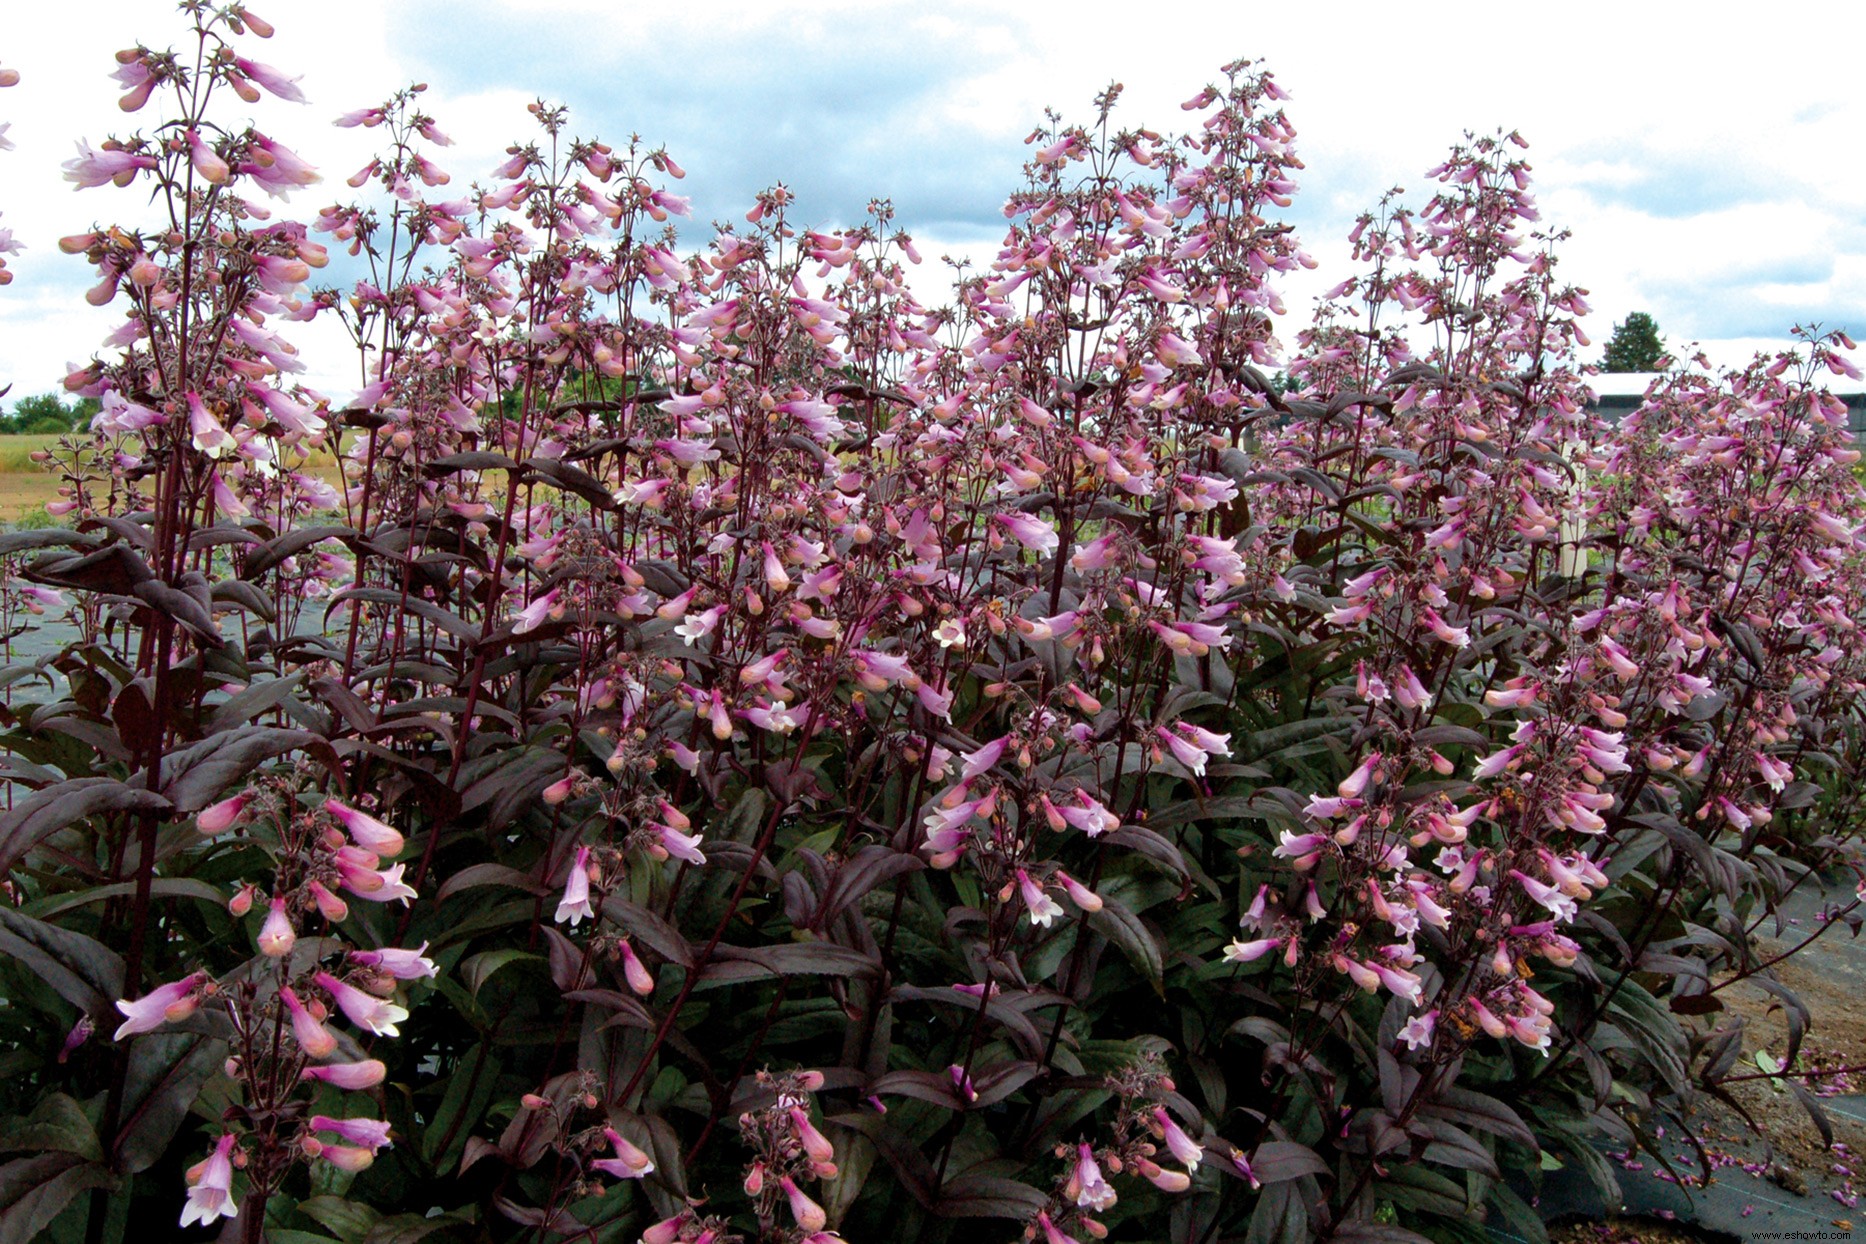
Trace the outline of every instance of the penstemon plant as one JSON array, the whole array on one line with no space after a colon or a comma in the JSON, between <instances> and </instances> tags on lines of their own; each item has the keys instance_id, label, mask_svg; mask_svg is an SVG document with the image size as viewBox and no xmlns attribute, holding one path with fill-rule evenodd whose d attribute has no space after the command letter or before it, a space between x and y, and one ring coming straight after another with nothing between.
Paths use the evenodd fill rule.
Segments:
<instances>
[{"instance_id":1,"label":"penstemon plant","mask_svg":"<svg viewBox=\"0 0 1866 1244\"><path fill-rule=\"evenodd\" d=\"M430 154L450 144L416 84L336 122L382 132L384 149L306 223L273 219L273 200L318 183L287 146L230 118L261 92L300 101L295 80L245 54L271 27L242 7L189 2L189 50L119 54L124 110L160 109L148 130L80 147L72 182L152 191L153 217L67 237L125 323L67 385L102 404L90 433L54 450L65 527L0 535L8 643L0 1033L11 1127L0 1221L21 1238L131 1239L147 1210L259 1240L540 1239L816 1243L877 1237L1083 1239L1408 1241L1478 1238L1487 1213L1543 1239L1525 1196L1550 1161L1605 1174L1594 1140L1631 1144L1692 1093L1725 1095L1743 1035L1719 994L1754 979L1809 1022L1748 936L1816 868L1857 867L1863 501L1842 409L1817 378L1852 373L1845 335L1805 329L1798 348L1726 377L1679 367L1618 427L1593 413L1579 360L1587 295L1557 275L1561 233L1541 225L1519 136L1465 136L1417 204L1397 189L1353 228L1353 269L1293 331L1276 280L1313 262L1283 220L1302 167L1275 76L1241 60L1189 100L1185 134L1117 126L1118 86L1097 97L1092 125L1041 124L992 264L955 270L951 305L923 307L907 281L921 254L885 199L848 229L810 229L782 184L696 247L667 150L585 138L547 101L486 180L462 190ZM357 348L357 394L343 402L303 387L292 325L334 314ZM310 285L328 258L322 236L349 254L349 288ZM63 609L81 625L35 648L34 619Z\"/></svg>"}]
</instances>

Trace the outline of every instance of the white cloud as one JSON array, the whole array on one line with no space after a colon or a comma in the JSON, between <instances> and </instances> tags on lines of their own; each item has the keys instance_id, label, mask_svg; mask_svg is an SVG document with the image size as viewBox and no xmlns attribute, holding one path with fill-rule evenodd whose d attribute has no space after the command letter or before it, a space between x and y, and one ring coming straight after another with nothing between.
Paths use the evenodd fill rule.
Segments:
<instances>
[{"instance_id":1,"label":"white cloud","mask_svg":"<svg viewBox=\"0 0 1866 1244\"><path fill-rule=\"evenodd\" d=\"M698 221L738 215L758 187L779 176L804 189L807 216L850 221L871 193L892 193L929 259L950 248L989 259L995 210L1026 154L1021 142L1048 104L1077 119L1110 80L1127 84L1117 122L1172 129L1186 118L1177 107L1232 57L1264 57L1286 89L1307 170L1293 216L1323 270L1286 291L1293 319L1339 274L1350 220L1395 182L1424 197L1420 176L1463 131L1513 127L1530 137L1546 224L1574 229L1562 273L1593 292L1592 336L1601 341L1630 310L1651 310L1673 341L1698 337L1729 364L1759 340L1780 342L1790 321L1816 317L1866 331L1866 163L1850 157L1866 117L1851 61L1866 22L1841 5L1817 31L1795 21L1720 23L1685 5L1581 2L1559 8L1441 3L1428 21L1385 5L1341 0L1331 6L1027 4L1011 10L979 4L879 6L859 0L617 6L610 0L411 0L338 9L304 0L254 4L281 32L248 54L302 77L310 108L265 101L251 110L259 125L321 167L328 180L288 205L301 215L348 193L340 181L368 158L377 133L329 127L337 112L376 102L419 75L431 83L427 107L462 144L442 157L462 188L531 129L522 104L539 94L571 104L576 133L667 142L690 171ZM53 249L58 235L137 213L135 195L106 189L74 195L58 175L74 141L153 122L153 110L127 119L114 106L111 53L139 37L158 47L178 40L183 22L151 0L91 0L81 11L40 5L10 16L3 62L25 75L0 101L18 150L0 154L0 217L31 250L10 263L18 279L0 294L0 383L16 382L15 396L47 388L115 322L78 301L89 269ZM349 376L342 354L307 341L315 378Z\"/></svg>"}]
</instances>

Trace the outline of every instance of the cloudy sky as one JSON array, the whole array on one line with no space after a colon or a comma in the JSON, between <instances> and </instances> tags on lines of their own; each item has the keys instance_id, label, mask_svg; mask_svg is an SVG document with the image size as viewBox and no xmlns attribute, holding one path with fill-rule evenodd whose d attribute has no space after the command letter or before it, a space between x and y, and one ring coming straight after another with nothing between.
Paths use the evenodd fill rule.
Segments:
<instances>
[{"instance_id":1,"label":"cloudy sky","mask_svg":"<svg viewBox=\"0 0 1866 1244\"><path fill-rule=\"evenodd\" d=\"M440 155L460 186L486 173L508 142L531 137L524 104L538 97L570 106L573 132L618 144L636 132L683 163L698 222L741 215L756 190L781 179L800 194L803 217L824 225L856 221L870 197L888 196L925 253L989 258L1004 223L998 209L1028 151L1022 141L1048 106L1086 121L1092 95L1113 80L1126 84L1118 122L1170 130L1186 117L1178 108L1232 58L1262 57L1286 89L1306 172L1290 219L1322 265L1312 285L1285 285L1293 332L1315 293L1346 274L1344 237L1354 217L1393 184L1426 198L1422 175L1465 130L1518 129L1528 140L1545 224L1572 230L1562 272L1591 291L1596 348L1630 310L1650 311L1674 348L1698 341L1721 366L1783 343L1795 322L1866 330L1866 99L1853 64L1866 22L1844 3L1815 18L1719 24L1697 6L1653 1L1510 7L1450 0L1423 11L1345 0L1325 6L1259 3L932 5L780 0L619 5L612 0L392 0L360 5L254 0L280 33L247 53L302 78L308 107L266 100L248 110L261 127L320 166L327 178L280 208L310 217L369 156L376 131L332 129L329 120L416 80L429 83L428 108L460 145ZM17 278L0 292L0 381L17 397L51 388L117 321L82 304L89 267L56 251L57 236L138 213L138 194L107 188L74 193L59 173L77 138L97 139L154 121L154 107L131 118L116 111L112 52L133 43L179 47L184 25L165 0L87 0L83 5L30 5L0 26L0 63L24 76L0 101L16 150L0 153L0 220L28 249L9 263ZM354 372L333 332L303 338L314 383L338 393Z\"/></svg>"}]
</instances>

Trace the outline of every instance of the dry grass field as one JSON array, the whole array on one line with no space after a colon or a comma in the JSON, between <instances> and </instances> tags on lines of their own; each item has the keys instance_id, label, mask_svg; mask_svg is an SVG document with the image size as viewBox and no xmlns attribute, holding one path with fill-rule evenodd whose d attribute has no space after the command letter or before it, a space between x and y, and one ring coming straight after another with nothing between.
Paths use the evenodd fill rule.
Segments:
<instances>
[{"instance_id":1,"label":"dry grass field","mask_svg":"<svg viewBox=\"0 0 1866 1244\"><path fill-rule=\"evenodd\" d=\"M59 439L57 434L0 434L0 526L33 525L45 522L44 506L57 498L58 479L53 473L31 459L32 452L50 447ZM313 457L312 471L323 478L336 483L338 472L334 459L327 453Z\"/></svg>"}]
</instances>

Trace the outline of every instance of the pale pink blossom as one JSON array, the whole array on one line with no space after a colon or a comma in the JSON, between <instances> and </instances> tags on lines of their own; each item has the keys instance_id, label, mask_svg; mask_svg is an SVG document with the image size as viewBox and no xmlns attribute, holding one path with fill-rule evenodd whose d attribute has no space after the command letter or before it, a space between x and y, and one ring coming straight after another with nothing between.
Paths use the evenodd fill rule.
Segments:
<instances>
[{"instance_id":1,"label":"pale pink blossom","mask_svg":"<svg viewBox=\"0 0 1866 1244\"><path fill-rule=\"evenodd\" d=\"M313 981L330 994L335 1004L353 1024L378 1036L399 1036L398 1024L409 1017L406 1009L365 992L323 971L313 974Z\"/></svg>"},{"instance_id":2,"label":"pale pink blossom","mask_svg":"<svg viewBox=\"0 0 1866 1244\"><path fill-rule=\"evenodd\" d=\"M180 1226L209 1225L221 1217L232 1219L238 1215L238 1207L232 1195L233 1164L230 1157L237 1138L234 1133L225 1133L218 1139L214 1150L208 1157L185 1172L185 1179L189 1186L187 1198L180 1217Z\"/></svg>"},{"instance_id":3,"label":"pale pink blossom","mask_svg":"<svg viewBox=\"0 0 1866 1244\"><path fill-rule=\"evenodd\" d=\"M177 981L160 986L135 1001L117 1000L116 1007L126 1018L112 1038L119 1041L129 1036L152 1031L167 1023L179 1021L191 1015L198 1007L202 988L208 980L207 972L195 972Z\"/></svg>"},{"instance_id":4,"label":"pale pink blossom","mask_svg":"<svg viewBox=\"0 0 1866 1244\"><path fill-rule=\"evenodd\" d=\"M577 848L573 864L569 872L563 896L556 909L554 920L558 923L568 923L573 929L584 919L594 917L590 896L589 864L591 853L589 846L580 844Z\"/></svg>"}]
</instances>

